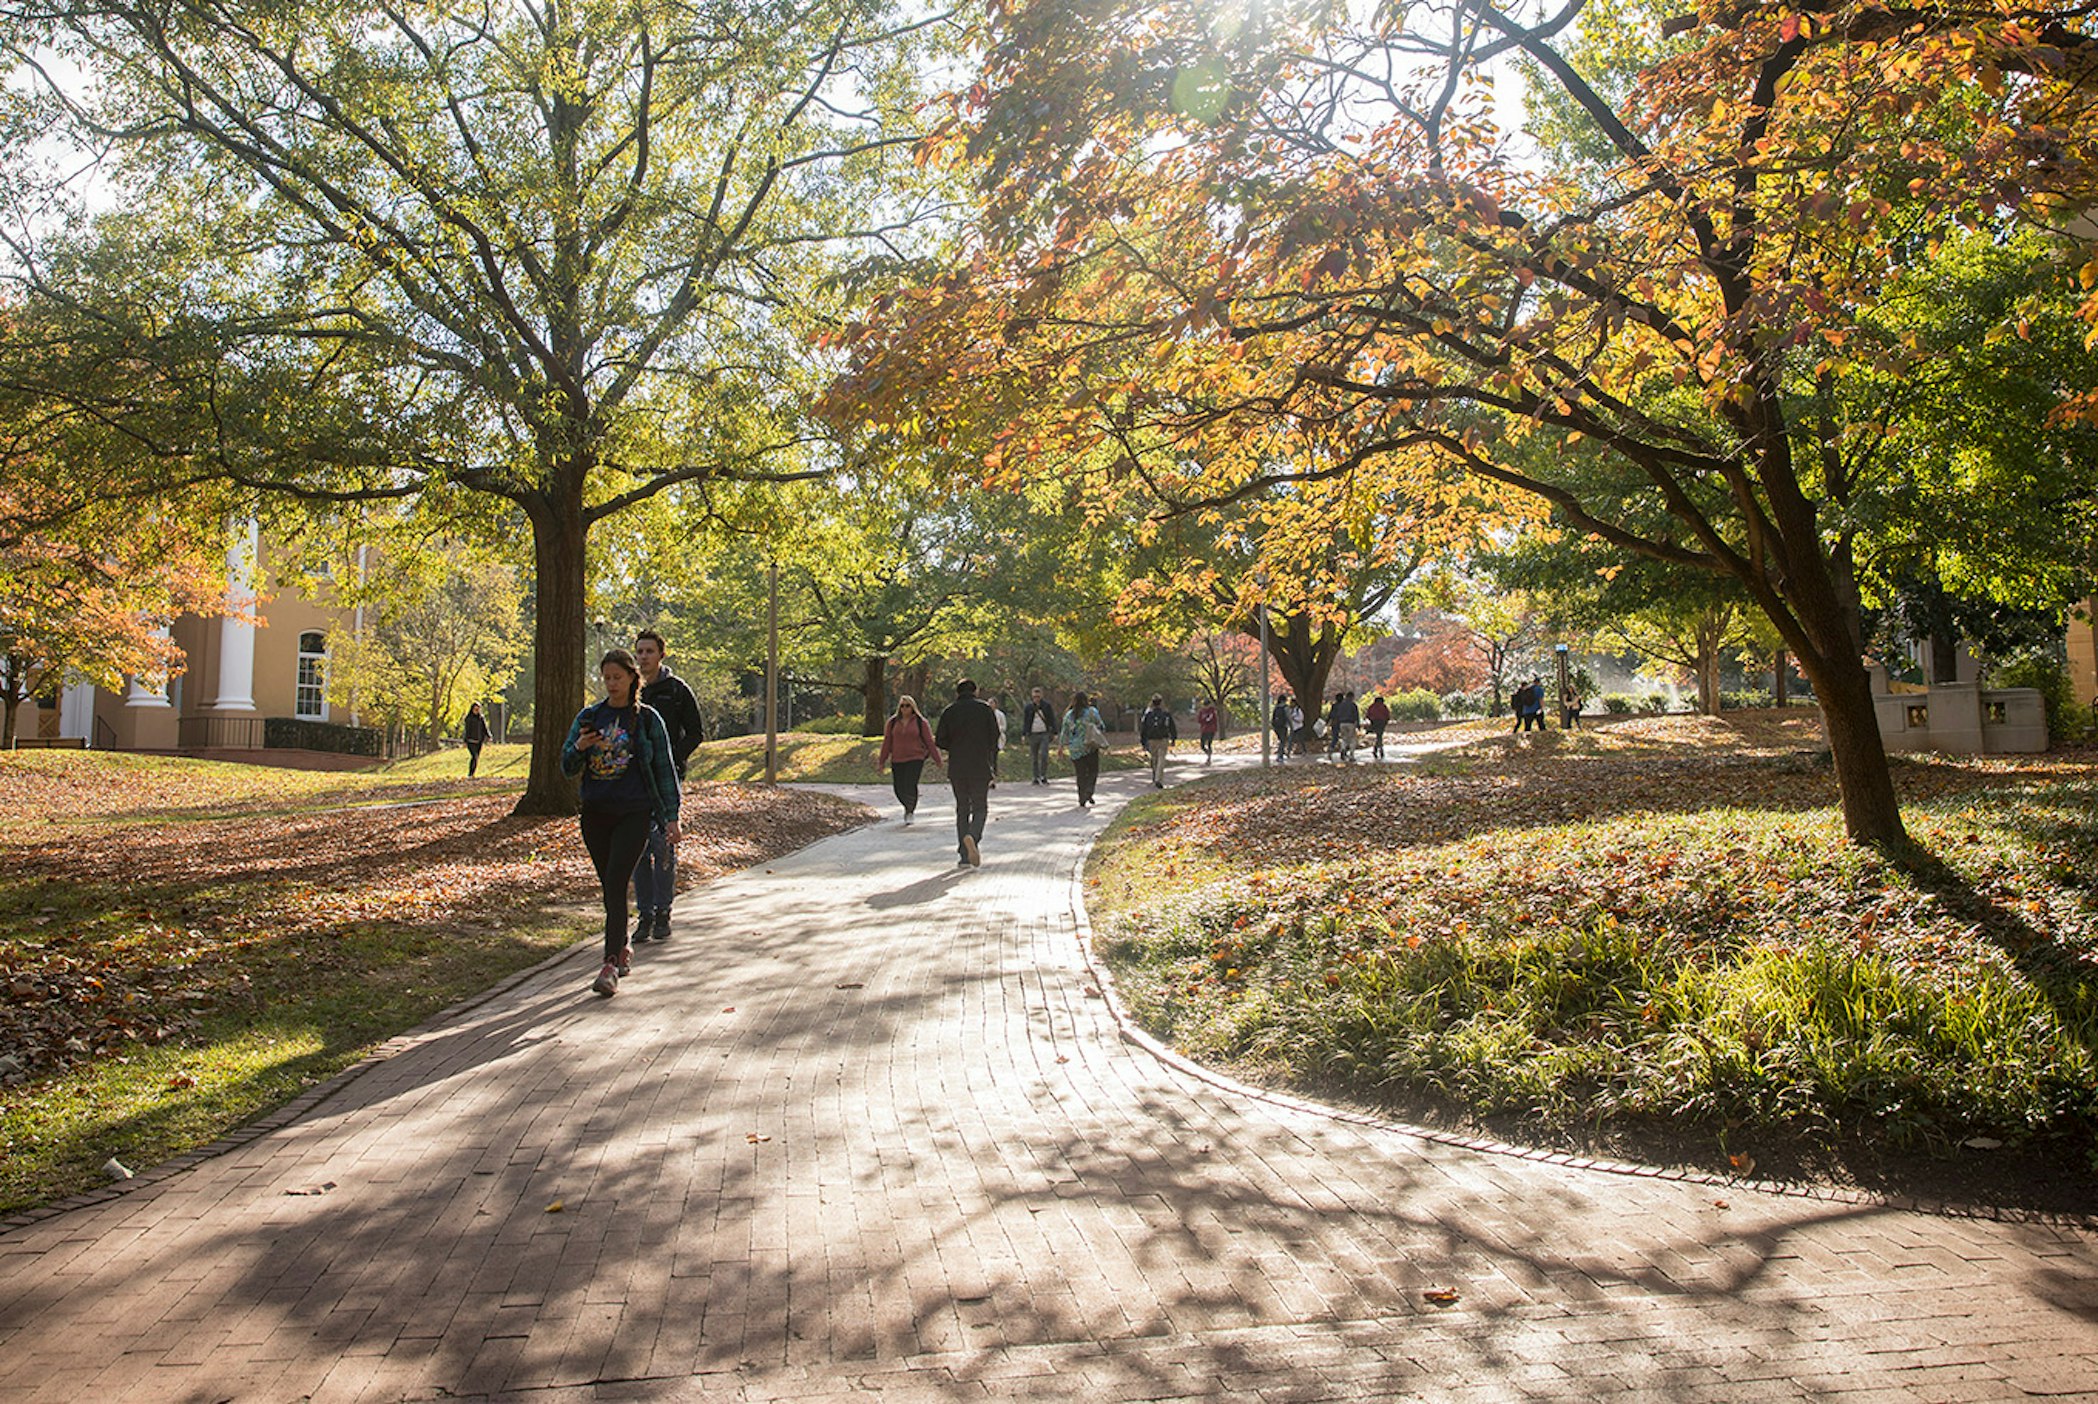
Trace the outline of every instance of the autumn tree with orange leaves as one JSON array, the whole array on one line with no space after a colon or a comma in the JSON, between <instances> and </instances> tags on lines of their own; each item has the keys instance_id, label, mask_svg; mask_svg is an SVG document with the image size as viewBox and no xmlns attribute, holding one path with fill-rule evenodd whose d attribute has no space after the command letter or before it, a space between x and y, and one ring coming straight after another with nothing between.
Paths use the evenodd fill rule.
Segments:
<instances>
[{"instance_id":1,"label":"autumn tree with orange leaves","mask_svg":"<svg viewBox=\"0 0 2098 1404\"><path fill-rule=\"evenodd\" d=\"M928 159L973 163L980 176L980 228L966 258L948 274L892 298L845 339L856 359L834 398L888 423L912 416L982 445L990 475L1082 461L1103 486L1162 476L1188 511L1367 472L1423 510L1462 496L1512 494L1621 554L1735 580L1790 648L1822 702L1849 835L1882 846L1906 839L1861 656L1852 509L1878 488L1852 447L1876 428L1846 415L1836 389L1858 365L1853 336L1889 281L1957 229L2072 218L2093 196L2092 54L2084 8L2067 4L1706 4L1678 16L1566 4L1261 5L1018 0L994 10L983 70ZM1494 78L1518 62L1567 130L1546 162L1493 104ZM2064 278L2088 256L2064 245Z\"/></svg>"}]
</instances>

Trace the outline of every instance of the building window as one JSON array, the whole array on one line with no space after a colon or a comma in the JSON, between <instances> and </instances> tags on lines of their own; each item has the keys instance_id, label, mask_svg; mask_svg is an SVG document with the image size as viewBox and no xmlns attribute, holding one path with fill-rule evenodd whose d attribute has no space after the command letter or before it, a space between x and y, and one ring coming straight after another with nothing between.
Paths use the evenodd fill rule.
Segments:
<instances>
[{"instance_id":1,"label":"building window","mask_svg":"<svg viewBox=\"0 0 2098 1404\"><path fill-rule=\"evenodd\" d=\"M325 721L327 717L325 690L326 636L319 631L300 634L295 709L296 718Z\"/></svg>"}]
</instances>

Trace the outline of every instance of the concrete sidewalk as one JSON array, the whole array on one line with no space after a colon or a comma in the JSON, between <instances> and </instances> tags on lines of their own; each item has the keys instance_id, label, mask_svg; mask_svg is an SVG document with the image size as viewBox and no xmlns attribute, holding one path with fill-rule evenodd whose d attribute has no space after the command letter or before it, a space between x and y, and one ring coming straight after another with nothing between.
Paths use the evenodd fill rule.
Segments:
<instances>
[{"instance_id":1,"label":"concrete sidewalk","mask_svg":"<svg viewBox=\"0 0 2098 1404\"><path fill-rule=\"evenodd\" d=\"M1148 782L1108 776L1097 814L1076 811L1067 786L996 790L981 870L954 869L952 825L936 806L910 831L889 820L686 896L673 942L646 948L616 999L592 999L587 951L418 1036L297 1121L179 1175L0 1236L0 1400L387 1400L486 1395L559 1399L1422 1399L1915 1400L2098 1398L2098 1243L2067 1228L1947 1218L1574 1169L1450 1147L1250 1099L1184 1074L1123 1041L1083 967L1071 906L1073 866L1109 811Z\"/></svg>"}]
</instances>

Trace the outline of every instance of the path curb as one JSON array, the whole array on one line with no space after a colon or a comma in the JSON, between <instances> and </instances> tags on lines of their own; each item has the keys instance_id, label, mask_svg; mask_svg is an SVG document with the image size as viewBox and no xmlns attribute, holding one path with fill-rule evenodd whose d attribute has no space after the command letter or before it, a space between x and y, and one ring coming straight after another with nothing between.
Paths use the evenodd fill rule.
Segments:
<instances>
[{"instance_id":1,"label":"path curb","mask_svg":"<svg viewBox=\"0 0 2098 1404\"><path fill-rule=\"evenodd\" d=\"M1141 1027L1123 1001L1106 965L1098 956L1085 895L1085 868L1093 850L1113 820L1088 842L1072 867L1070 903L1080 954L1098 997L1103 1000L1123 1039L1169 1067L1220 1090L1255 1101L1335 1122L1481 1153L1620 1176L1687 1183L1749 1193L1920 1213L1938 1217L2037 1225L2098 1233L2098 1216L1879 1194L1843 1188L1739 1178L1685 1167L1667 1167L1580 1156L1488 1138L1468 1136L1308 1099L1242 1081L1192 1060Z\"/></svg>"}]
</instances>

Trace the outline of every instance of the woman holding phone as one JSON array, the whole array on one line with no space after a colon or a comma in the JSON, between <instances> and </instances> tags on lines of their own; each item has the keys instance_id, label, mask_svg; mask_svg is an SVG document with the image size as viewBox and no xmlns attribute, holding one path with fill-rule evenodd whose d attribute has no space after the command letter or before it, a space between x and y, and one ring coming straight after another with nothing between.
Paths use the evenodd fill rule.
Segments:
<instances>
[{"instance_id":1,"label":"woman holding phone","mask_svg":"<svg viewBox=\"0 0 2098 1404\"><path fill-rule=\"evenodd\" d=\"M640 674L632 654L616 648L604 656L599 669L606 693L604 700L584 708L575 718L563 747L562 767L565 774L580 775L580 823L582 836L601 885L605 915L604 963L591 989L609 998L631 966L627 901L628 885L649 838L651 823L661 823L673 848L679 841L680 787L667 730L659 714L639 700Z\"/></svg>"}]
</instances>

